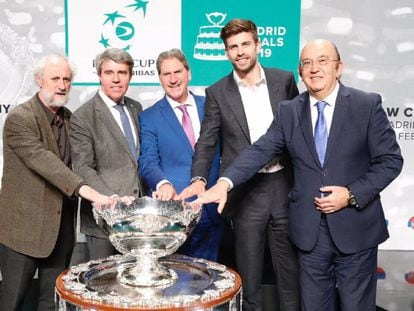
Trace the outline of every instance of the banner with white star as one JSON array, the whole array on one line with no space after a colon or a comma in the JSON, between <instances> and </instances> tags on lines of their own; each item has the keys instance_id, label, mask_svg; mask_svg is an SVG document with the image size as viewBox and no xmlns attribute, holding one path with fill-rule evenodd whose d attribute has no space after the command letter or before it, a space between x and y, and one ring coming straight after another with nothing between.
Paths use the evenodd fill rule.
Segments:
<instances>
[{"instance_id":1,"label":"banner with white star","mask_svg":"<svg viewBox=\"0 0 414 311\"><path fill-rule=\"evenodd\" d=\"M279 67L296 73L299 45L300 11L300 0L263 2L255 7L250 0L101 0L66 0L66 51L69 57L77 62L78 71L73 84L78 85L93 85L98 83L93 60L97 54L110 47L122 48L130 53L136 61L131 85L158 85L158 77L155 66L156 59L160 52L174 48L181 48L188 58L192 73L192 86L208 86L231 71L231 66L227 59L223 43L220 37L220 30L230 20L236 18L252 19L257 25L262 48L259 54L260 62L265 66Z\"/></svg>"},{"instance_id":2,"label":"banner with white star","mask_svg":"<svg viewBox=\"0 0 414 311\"><path fill-rule=\"evenodd\" d=\"M131 84L158 84L158 78L155 63L157 55L161 52L168 49L181 46L181 0L116 0L66 0L66 53L76 63L77 71L74 82L75 85L94 85L98 83L94 61L96 55L107 48L114 47L121 48L127 51L133 56L135 63Z\"/></svg>"}]
</instances>

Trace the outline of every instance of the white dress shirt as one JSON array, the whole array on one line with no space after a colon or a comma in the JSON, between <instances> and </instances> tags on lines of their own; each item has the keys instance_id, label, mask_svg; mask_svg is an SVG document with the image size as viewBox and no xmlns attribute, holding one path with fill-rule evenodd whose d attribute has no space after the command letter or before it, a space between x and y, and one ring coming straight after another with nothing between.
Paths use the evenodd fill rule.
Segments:
<instances>
[{"instance_id":1,"label":"white dress shirt","mask_svg":"<svg viewBox=\"0 0 414 311\"><path fill-rule=\"evenodd\" d=\"M252 143L258 140L263 135L264 135L272 122L274 118L269 95L268 87L263 68L260 65L260 79L254 85L250 86L245 83L240 79L235 71L233 71L233 75L238 87L240 93L249 129L250 139ZM271 166L266 166L259 171L261 173L272 173L280 170L284 167L278 163Z\"/></svg>"},{"instance_id":2,"label":"white dress shirt","mask_svg":"<svg viewBox=\"0 0 414 311\"><path fill-rule=\"evenodd\" d=\"M310 94L309 98L311 115L312 123L313 135L314 133L318 115L318 112L316 104L319 101L325 101L327 104L324 109L324 115L327 123L328 135L329 138L329 132L331 127L335 106L335 104L337 97L339 89L339 83L337 83L334 89L326 98L322 100L318 100L312 96Z\"/></svg>"},{"instance_id":3,"label":"white dress shirt","mask_svg":"<svg viewBox=\"0 0 414 311\"><path fill-rule=\"evenodd\" d=\"M111 99L100 89L99 89L98 93L101 97L104 102L107 106L119 127L124 135L125 135L123 128L119 111L114 107L118 104L116 102ZM131 116L128 109L127 109L125 105L125 110L129 120L133 135L136 146L137 144L137 136L134 124ZM121 103L125 104L123 98Z\"/></svg>"}]
</instances>

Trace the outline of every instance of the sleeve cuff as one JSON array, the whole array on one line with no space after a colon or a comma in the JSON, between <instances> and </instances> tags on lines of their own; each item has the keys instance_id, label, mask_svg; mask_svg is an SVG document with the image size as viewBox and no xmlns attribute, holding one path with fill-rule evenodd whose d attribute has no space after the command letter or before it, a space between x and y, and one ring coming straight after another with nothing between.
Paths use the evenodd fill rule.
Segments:
<instances>
[{"instance_id":1,"label":"sleeve cuff","mask_svg":"<svg viewBox=\"0 0 414 311\"><path fill-rule=\"evenodd\" d=\"M222 180L227 182L229 184L229 188L227 190L228 192L233 189L234 185L232 181L230 181L232 180L226 177L221 177L217 180L219 181Z\"/></svg>"}]
</instances>

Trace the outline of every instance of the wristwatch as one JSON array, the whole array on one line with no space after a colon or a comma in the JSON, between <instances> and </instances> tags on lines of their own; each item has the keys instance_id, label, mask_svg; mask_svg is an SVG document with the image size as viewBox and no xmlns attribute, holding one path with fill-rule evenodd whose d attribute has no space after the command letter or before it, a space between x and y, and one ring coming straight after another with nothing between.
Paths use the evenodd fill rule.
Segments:
<instances>
[{"instance_id":1,"label":"wristwatch","mask_svg":"<svg viewBox=\"0 0 414 311\"><path fill-rule=\"evenodd\" d=\"M190 179L191 184L197 181L201 181L204 182L205 185L207 185L207 181L204 177L198 176L191 178L191 181Z\"/></svg>"},{"instance_id":2,"label":"wristwatch","mask_svg":"<svg viewBox=\"0 0 414 311\"><path fill-rule=\"evenodd\" d=\"M348 202L349 206L357 208L359 207L356 197L355 197L352 192L348 187Z\"/></svg>"}]
</instances>

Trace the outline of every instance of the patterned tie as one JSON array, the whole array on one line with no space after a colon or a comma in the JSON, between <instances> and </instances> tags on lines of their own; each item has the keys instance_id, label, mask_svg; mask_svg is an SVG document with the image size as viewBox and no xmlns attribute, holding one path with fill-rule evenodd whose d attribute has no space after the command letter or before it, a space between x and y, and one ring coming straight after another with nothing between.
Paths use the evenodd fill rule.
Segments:
<instances>
[{"instance_id":1,"label":"patterned tie","mask_svg":"<svg viewBox=\"0 0 414 311\"><path fill-rule=\"evenodd\" d=\"M133 155L136 156L136 147L135 143L134 138L129 120L124 108L124 104L116 104L115 108L120 114L121 121L125 137L126 137L128 144Z\"/></svg>"},{"instance_id":2,"label":"patterned tie","mask_svg":"<svg viewBox=\"0 0 414 311\"><path fill-rule=\"evenodd\" d=\"M315 142L315 144L321 166L323 166L324 163L327 144L328 136L328 132L326 120L324 114L324 110L327 104L325 101L320 101L316 103L316 104L318 112L318 117L316 123L314 136Z\"/></svg>"},{"instance_id":3,"label":"patterned tie","mask_svg":"<svg viewBox=\"0 0 414 311\"><path fill-rule=\"evenodd\" d=\"M195 137L193 128L190 116L188 112L185 104L183 104L176 107L182 111L182 126L185 133L193 149L194 149L195 141Z\"/></svg>"}]
</instances>

